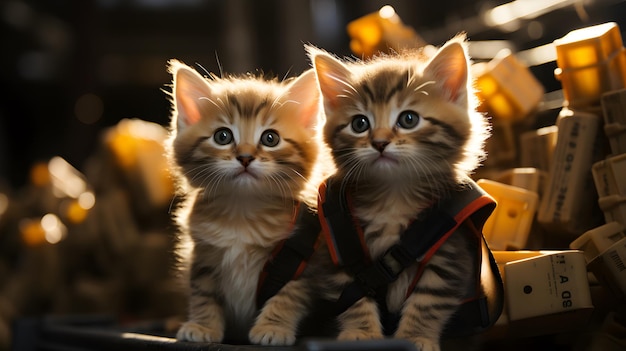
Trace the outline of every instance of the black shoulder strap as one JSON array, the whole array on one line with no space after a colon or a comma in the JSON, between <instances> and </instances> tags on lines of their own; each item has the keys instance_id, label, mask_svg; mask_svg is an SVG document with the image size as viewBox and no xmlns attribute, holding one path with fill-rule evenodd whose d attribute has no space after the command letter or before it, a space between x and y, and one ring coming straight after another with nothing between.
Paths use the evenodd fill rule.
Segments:
<instances>
[{"instance_id":1,"label":"black shoulder strap","mask_svg":"<svg viewBox=\"0 0 626 351\"><path fill-rule=\"evenodd\" d=\"M355 274L363 269L368 260L368 256L364 252L360 237L361 237L359 225L355 218L351 214L346 194L340 188L340 184L336 184L331 177L325 181L324 193L322 197L323 200L318 207L322 206L322 211L324 218L319 219L325 221L329 232L326 237L329 245L329 250L332 250L335 257L335 263L343 267L351 274Z\"/></svg>"},{"instance_id":2,"label":"black shoulder strap","mask_svg":"<svg viewBox=\"0 0 626 351\"><path fill-rule=\"evenodd\" d=\"M399 243L392 246L386 252L371 263L365 259L365 253L360 249L361 245L359 235L355 228L355 220L348 210L346 195L333 188L331 183L327 184L323 212L329 229L331 231L329 249L334 250L341 264L355 279L343 291L336 304L336 313L342 313L362 297L367 296L383 300L387 285L396 280L401 272L422 257L448 233L460 225L459 218L465 216L464 211L470 210L468 217L478 228L482 239L482 226L495 207L493 200L475 201L487 194L469 178L466 187L432 207L418 219L413 221L402 235ZM500 282L495 288L501 288L501 281L497 267L494 273L492 266L492 275L496 281ZM501 314L501 303L499 311L497 306L488 310L489 314ZM495 265L491 252L487 249L487 255ZM491 323L496 322L488 316L483 319Z\"/></svg>"},{"instance_id":3,"label":"black shoulder strap","mask_svg":"<svg viewBox=\"0 0 626 351\"><path fill-rule=\"evenodd\" d=\"M257 290L257 307L262 307L268 299L275 295L281 288L291 280L297 278L304 266L315 251L317 242L321 232L321 228L317 214L312 211L303 203L301 203L298 212L293 232L277 249L274 253L273 257L267 262L259 278L259 282Z\"/></svg>"},{"instance_id":4,"label":"black shoulder strap","mask_svg":"<svg viewBox=\"0 0 626 351\"><path fill-rule=\"evenodd\" d=\"M502 278L496 261L484 237L482 238L483 261L486 256L489 260L488 265L490 279L481 279L482 288L485 295L486 312L485 316L487 317L481 325L481 331L489 328L495 324L503 311L504 303L504 287ZM487 256L485 254L486 251Z\"/></svg>"},{"instance_id":5,"label":"black shoulder strap","mask_svg":"<svg viewBox=\"0 0 626 351\"><path fill-rule=\"evenodd\" d=\"M502 313L504 302L504 289L501 275L494 257L482 233L483 226L496 207L496 202L481 188L472 180L468 178L465 188L456 194L456 200L452 202L448 201L444 204L448 209L449 213L460 213L462 205L473 204L464 210L469 210L469 216L465 216L464 223L476 236L478 245L477 262L479 269L476 279L475 293L464 302L446 327L445 336L468 336L482 332L494 325Z\"/></svg>"},{"instance_id":6,"label":"black shoulder strap","mask_svg":"<svg viewBox=\"0 0 626 351\"><path fill-rule=\"evenodd\" d=\"M324 217L319 219L324 222L323 226L329 250L335 263L343 268L354 277L354 281L345 288L335 304L335 313L340 314L346 310L362 297L367 296L373 297L385 294L381 289L386 289L386 284L394 279L377 261L370 265L369 254L365 252L360 225L351 213L347 196L339 184L335 184L331 176L320 189L320 202L318 206Z\"/></svg>"},{"instance_id":7,"label":"black shoulder strap","mask_svg":"<svg viewBox=\"0 0 626 351\"><path fill-rule=\"evenodd\" d=\"M494 325L500 316L503 310L504 300L504 291L503 282L495 259L483 236L480 241L482 254L481 257L481 271L479 284L480 284L481 295L468 300L461 305L446 327L445 336L460 337L472 335L485 331Z\"/></svg>"},{"instance_id":8,"label":"black shoulder strap","mask_svg":"<svg viewBox=\"0 0 626 351\"><path fill-rule=\"evenodd\" d=\"M387 285L396 280L401 272L422 256L448 231L455 226L454 218L450 217L446 212L437 207L430 209L430 213L412 222L401 237L401 241L389 248L386 252L371 263L366 258L366 254L362 248L361 235L358 231L358 222L350 212L346 195L329 179L327 183L323 206L324 219L328 224L330 241L329 249L334 250L340 265L346 269L354 277L354 281L345 288L336 303L337 313L342 313L362 297L367 296L384 299Z\"/></svg>"}]
</instances>

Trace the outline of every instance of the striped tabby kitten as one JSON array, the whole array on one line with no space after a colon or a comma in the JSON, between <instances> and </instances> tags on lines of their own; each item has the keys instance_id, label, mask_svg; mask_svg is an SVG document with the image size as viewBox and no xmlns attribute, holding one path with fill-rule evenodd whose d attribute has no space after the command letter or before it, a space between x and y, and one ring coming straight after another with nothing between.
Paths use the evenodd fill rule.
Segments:
<instances>
[{"instance_id":1,"label":"striped tabby kitten","mask_svg":"<svg viewBox=\"0 0 626 351\"><path fill-rule=\"evenodd\" d=\"M177 339L190 341L246 343L248 334L257 314L256 291L260 272L275 246L290 234L296 206L300 201L315 200L316 194L309 192L318 185L311 185L318 153L317 131L319 95L314 72L309 70L297 78L282 83L251 76L221 78L212 75L206 78L182 63L172 59L168 70L173 76L171 134L169 152L180 186L179 194L187 200L175 213L181 232L180 258L188 276L190 289L188 319L177 332ZM294 343L293 338L273 336L274 343ZM256 341L262 342L267 331L261 328L257 333ZM306 288L299 282L293 284L296 290ZM287 310L278 313L297 313Z\"/></svg>"},{"instance_id":2,"label":"striped tabby kitten","mask_svg":"<svg viewBox=\"0 0 626 351\"><path fill-rule=\"evenodd\" d=\"M451 191L463 186L463 179L476 168L484 156L483 145L488 133L487 123L482 115L475 112L464 36L457 36L428 57L423 52L413 51L391 56L381 56L366 62L349 62L341 61L321 50L309 46L308 51L318 78L327 120L323 132L325 141L330 147L337 169L334 179L352 197L353 213L363 226L365 243L371 258L375 259L398 241L401 234L418 214ZM387 289L385 310L400 315L399 324L390 331L381 326L382 308L372 298L364 297L338 316L340 339L361 339L380 338L387 334L413 341L421 350L439 350L440 337L447 322L461 303L459 293L475 276L468 235L452 235L429 261L415 289L406 297L407 290L417 270L417 263L405 270ZM345 271L339 270L328 279L334 300L352 278Z\"/></svg>"}]
</instances>

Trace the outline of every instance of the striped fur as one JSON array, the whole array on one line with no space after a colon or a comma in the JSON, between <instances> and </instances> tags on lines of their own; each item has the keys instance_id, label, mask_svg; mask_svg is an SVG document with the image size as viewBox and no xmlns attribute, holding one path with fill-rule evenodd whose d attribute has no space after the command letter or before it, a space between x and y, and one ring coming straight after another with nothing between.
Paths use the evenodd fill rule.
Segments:
<instances>
[{"instance_id":1,"label":"striped fur","mask_svg":"<svg viewBox=\"0 0 626 351\"><path fill-rule=\"evenodd\" d=\"M168 144L169 154L179 185L179 196L185 199L175 214L180 230L179 258L189 286L189 317L177 334L178 340L216 342L224 341L245 342L257 315L256 292L259 273L275 246L290 234L296 203L303 201L312 203L316 198L319 146L319 95L313 71L304 72L299 78L283 82L272 81L250 76L221 78L213 76L206 78L179 61L171 61L169 69L173 77L171 137ZM295 328L278 330L259 327L251 337L254 342L273 344L290 344L294 342ZM292 305L304 304L307 288L303 282L298 282L294 288ZM270 312L274 318L292 319L292 308Z\"/></svg>"},{"instance_id":2,"label":"striped fur","mask_svg":"<svg viewBox=\"0 0 626 351\"><path fill-rule=\"evenodd\" d=\"M489 131L485 117L475 111L465 38L458 36L430 55L417 51L378 57L366 62L345 62L317 48L308 47L309 56L314 64L323 101L327 121L324 128L324 140L330 147L337 169L336 178L340 180L343 188L352 193L356 215L364 227L365 238L371 257L377 257L398 241L400 235L415 216L455 188L463 186L461 179L471 173L484 158L483 145ZM459 288L471 279L473 269L466 236L455 233L430 261L413 293L405 300L406 293L417 267L410 267L388 288L387 305L391 313L401 313L401 319L394 336L411 340L422 350L438 350L443 328L460 304ZM374 300L365 297L339 316L339 339L363 339L384 337ZM352 278L340 271L327 279L337 290L328 294L335 297Z\"/></svg>"}]
</instances>

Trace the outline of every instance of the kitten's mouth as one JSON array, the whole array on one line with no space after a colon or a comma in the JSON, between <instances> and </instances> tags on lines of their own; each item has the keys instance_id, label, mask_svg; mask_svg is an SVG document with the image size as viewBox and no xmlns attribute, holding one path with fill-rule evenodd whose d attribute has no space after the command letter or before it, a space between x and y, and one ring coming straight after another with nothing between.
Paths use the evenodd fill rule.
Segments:
<instances>
[{"instance_id":1,"label":"kitten's mouth","mask_svg":"<svg viewBox=\"0 0 626 351\"><path fill-rule=\"evenodd\" d=\"M390 156L383 153L384 154L380 154L374 161L374 164L381 165L394 165L398 163L398 162L395 158Z\"/></svg>"},{"instance_id":2,"label":"kitten's mouth","mask_svg":"<svg viewBox=\"0 0 626 351\"><path fill-rule=\"evenodd\" d=\"M258 179L256 175L251 172L250 171L250 170L244 168L234 176L237 179Z\"/></svg>"}]
</instances>

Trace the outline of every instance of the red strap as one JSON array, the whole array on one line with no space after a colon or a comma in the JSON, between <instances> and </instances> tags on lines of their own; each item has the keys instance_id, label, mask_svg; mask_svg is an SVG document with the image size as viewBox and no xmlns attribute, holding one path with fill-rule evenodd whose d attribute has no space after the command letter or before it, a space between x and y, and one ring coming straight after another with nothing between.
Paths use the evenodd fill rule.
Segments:
<instances>
[{"instance_id":1,"label":"red strap","mask_svg":"<svg viewBox=\"0 0 626 351\"><path fill-rule=\"evenodd\" d=\"M285 238L273 249L271 255L266 261L262 270L261 271L257 285L257 295L260 288L263 284L267 276L267 266L272 260L282 249L286 242L287 238ZM290 234L294 230L300 209L300 204L298 201L295 205L294 212L291 221L289 229ZM297 276L299 276L300 270L299 268Z\"/></svg>"},{"instance_id":2,"label":"red strap","mask_svg":"<svg viewBox=\"0 0 626 351\"><path fill-rule=\"evenodd\" d=\"M324 236L325 240L326 240L331 257L335 265L339 265L339 259L337 256L337 249L331 235L331 232L328 224L325 219L326 217L324 212L323 205L326 199L326 182L324 182L319 186L318 205L318 215Z\"/></svg>"},{"instance_id":3,"label":"red strap","mask_svg":"<svg viewBox=\"0 0 626 351\"><path fill-rule=\"evenodd\" d=\"M471 216L479 210L486 206L494 203L494 199L489 196L483 195L474 200L455 215L454 217L456 225L446 233L428 250L424 257L420 262L417 272L407 290L406 297L407 298L411 295L427 264L432 257L441 246L459 227L462 223L466 222L470 223L475 230L472 230L476 235L479 240L482 235L481 231L477 229L473 222L469 220ZM481 259L481 253L477 256ZM482 223L480 225L482 228Z\"/></svg>"},{"instance_id":4,"label":"red strap","mask_svg":"<svg viewBox=\"0 0 626 351\"><path fill-rule=\"evenodd\" d=\"M326 216L323 205L326 201L327 189L327 185L324 181L320 186L318 192L319 192L318 201L318 211L320 222L328 247L332 260L336 266L343 264L340 257L339 252L334 239L334 234L331 229ZM352 197L347 193L346 199L350 216L353 223L353 228L356 230L363 253L367 262L371 261L370 253L365 240L363 229L358 219L354 214L354 207Z\"/></svg>"},{"instance_id":5,"label":"red strap","mask_svg":"<svg viewBox=\"0 0 626 351\"><path fill-rule=\"evenodd\" d=\"M426 265L435 253L440 247L458 227L458 223L453 229L449 231L445 234L428 250L419 264L418 269L414 278L408 288L405 298L409 297L413 291L423 272Z\"/></svg>"}]
</instances>

